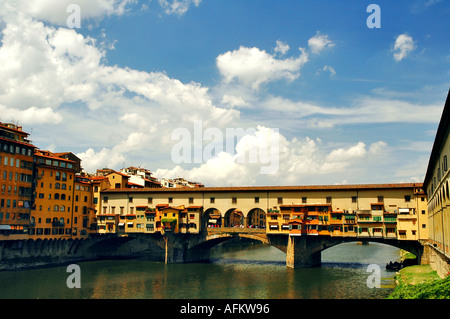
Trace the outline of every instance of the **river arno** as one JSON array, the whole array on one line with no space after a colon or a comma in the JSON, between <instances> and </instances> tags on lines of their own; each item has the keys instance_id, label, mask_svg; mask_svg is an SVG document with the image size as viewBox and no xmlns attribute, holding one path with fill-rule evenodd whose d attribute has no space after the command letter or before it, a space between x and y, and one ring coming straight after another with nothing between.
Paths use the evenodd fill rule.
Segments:
<instances>
[{"instance_id":1,"label":"river arno","mask_svg":"<svg viewBox=\"0 0 450 319\"><path fill-rule=\"evenodd\" d=\"M356 243L348 243L339 245L322 252L322 266L314 268L288 269L285 265L285 254L274 247L258 244L243 246L217 247L213 249L211 263L168 264L140 259L124 260L105 260L78 263L81 271L81 288L67 288L66 281L69 275L66 266L15 271L0 272L0 298L27 299L74 299L110 299L114 298L125 299L143 298L164 299L381 299L387 297L392 290L394 273L385 271L385 264L390 261L399 260L399 249L390 246L379 244L360 245ZM369 264L378 264L381 269L381 288L369 288L366 281L372 273L366 271Z\"/></svg>"}]
</instances>

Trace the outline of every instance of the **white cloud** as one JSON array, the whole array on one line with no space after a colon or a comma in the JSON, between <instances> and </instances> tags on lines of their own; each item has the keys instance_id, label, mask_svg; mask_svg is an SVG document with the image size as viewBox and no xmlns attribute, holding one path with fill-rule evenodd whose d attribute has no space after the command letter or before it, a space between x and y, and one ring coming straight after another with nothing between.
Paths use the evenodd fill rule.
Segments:
<instances>
[{"instance_id":1,"label":"white cloud","mask_svg":"<svg viewBox=\"0 0 450 319\"><path fill-rule=\"evenodd\" d=\"M322 72L322 71L325 72L329 72L331 77L337 74L336 73L336 72L334 68L328 65L325 65L323 68L318 70L317 73L318 74Z\"/></svg>"},{"instance_id":2,"label":"white cloud","mask_svg":"<svg viewBox=\"0 0 450 319\"><path fill-rule=\"evenodd\" d=\"M245 106L249 104L240 96L237 96L233 95L225 94L222 99L222 103L225 104L226 104L232 107L239 106Z\"/></svg>"},{"instance_id":3,"label":"white cloud","mask_svg":"<svg viewBox=\"0 0 450 319\"><path fill-rule=\"evenodd\" d=\"M318 32L317 31L316 35L308 40L308 44L311 50L311 52L316 54L328 47L332 47L335 45L332 41L328 39L328 35L323 35Z\"/></svg>"},{"instance_id":4,"label":"white cloud","mask_svg":"<svg viewBox=\"0 0 450 319\"><path fill-rule=\"evenodd\" d=\"M308 60L308 56L302 49L300 54L297 58L278 59L265 51L255 47L249 48L241 46L238 50L230 51L218 56L216 60L217 66L224 79L228 83L235 79L245 85L254 89L258 89L260 85L266 83L280 79L293 80L300 76L300 69Z\"/></svg>"},{"instance_id":5,"label":"white cloud","mask_svg":"<svg viewBox=\"0 0 450 319\"><path fill-rule=\"evenodd\" d=\"M0 104L0 121L7 122L13 121L13 122L17 121L23 125L50 124L58 124L62 122L63 118L60 114L55 112L50 108L38 108L34 106L28 108L23 110L15 109L10 109Z\"/></svg>"},{"instance_id":6,"label":"white cloud","mask_svg":"<svg viewBox=\"0 0 450 319\"><path fill-rule=\"evenodd\" d=\"M280 40L277 40L276 42L276 46L274 50L275 52L281 54L279 55L284 55L289 51L290 47L288 44Z\"/></svg>"},{"instance_id":7,"label":"white cloud","mask_svg":"<svg viewBox=\"0 0 450 319\"><path fill-rule=\"evenodd\" d=\"M202 181L206 186L250 185L255 184L291 185L309 183L325 177L328 182L347 180L352 176L348 174L350 169L372 169L375 161L386 157L387 145L384 141L375 142L368 146L362 142L342 147L334 147L326 145L319 138L313 139L307 137L301 140L294 138L289 140L281 134L277 133L278 145L276 149L278 153L278 165L275 175L261 175L260 168L268 163L256 162L251 161L251 154L256 154L256 158L267 149L272 150L266 138L258 138L269 132L274 133L273 129L259 126L254 133L248 133L241 137L234 149L235 153L231 154L224 151L200 164L190 169L183 168L179 165L172 168L160 169L155 172L155 176L173 178L182 176L189 179ZM245 161L237 161L238 158L245 158Z\"/></svg>"},{"instance_id":8,"label":"white cloud","mask_svg":"<svg viewBox=\"0 0 450 319\"><path fill-rule=\"evenodd\" d=\"M441 105L411 103L406 101L394 99L385 99L369 97L356 98L353 106L343 106L327 107L310 103L293 101L280 97L270 97L259 105L263 108L281 112L289 113L291 117L300 118L304 119L304 125L311 128L317 127L326 128L330 128L339 125L376 123L435 123L439 121L442 111Z\"/></svg>"},{"instance_id":9,"label":"white cloud","mask_svg":"<svg viewBox=\"0 0 450 319\"><path fill-rule=\"evenodd\" d=\"M5 0L0 2L0 11L3 17L11 15L12 16L16 15L11 11L19 12L25 16L33 17L33 18L50 23L62 26L66 26L67 19L73 11L67 12L67 9L70 4L77 4L80 8L81 20L81 26L83 26L83 20L88 19L103 18L101 17L112 15L123 15L127 10L127 6L137 2L136 0L79 0L75 1L71 0L15 0L13 5L11 1Z\"/></svg>"},{"instance_id":10,"label":"white cloud","mask_svg":"<svg viewBox=\"0 0 450 319\"><path fill-rule=\"evenodd\" d=\"M401 34L396 38L393 49L391 50L394 52L393 56L395 61L400 61L404 59L411 52L416 49L416 45L412 37L406 34Z\"/></svg>"},{"instance_id":11,"label":"white cloud","mask_svg":"<svg viewBox=\"0 0 450 319\"><path fill-rule=\"evenodd\" d=\"M164 10L166 14L171 14L182 15L189 10L190 6L194 5L198 7L201 1L202 0L170 0L172 1L166 0L159 0L159 2L161 6Z\"/></svg>"}]
</instances>

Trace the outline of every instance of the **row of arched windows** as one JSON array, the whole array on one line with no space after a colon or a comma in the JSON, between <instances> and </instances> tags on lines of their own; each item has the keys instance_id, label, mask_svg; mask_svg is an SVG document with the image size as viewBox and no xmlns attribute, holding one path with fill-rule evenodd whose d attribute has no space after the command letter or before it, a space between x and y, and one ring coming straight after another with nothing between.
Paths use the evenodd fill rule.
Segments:
<instances>
[{"instance_id":1,"label":"row of arched windows","mask_svg":"<svg viewBox=\"0 0 450 319\"><path fill-rule=\"evenodd\" d=\"M429 206L430 210L434 212L435 209L439 209L444 205L450 204L446 202L450 200L450 191L448 182L448 178L443 184L442 182L440 189L436 191L434 198L429 202Z\"/></svg>"},{"instance_id":2,"label":"row of arched windows","mask_svg":"<svg viewBox=\"0 0 450 319\"><path fill-rule=\"evenodd\" d=\"M56 212L65 212L65 205L54 205L54 207L53 211Z\"/></svg>"}]
</instances>

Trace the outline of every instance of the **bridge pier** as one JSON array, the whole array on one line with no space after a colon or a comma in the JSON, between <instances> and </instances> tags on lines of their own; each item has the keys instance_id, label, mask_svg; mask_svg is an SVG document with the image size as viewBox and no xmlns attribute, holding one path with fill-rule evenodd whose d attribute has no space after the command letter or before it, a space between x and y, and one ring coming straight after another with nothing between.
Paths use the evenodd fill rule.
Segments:
<instances>
[{"instance_id":1,"label":"bridge pier","mask_svg":"<svg viewBox=\"0 0 450 319\"><path fill-rule=\"evenodd\" d=\"M289 236L288 241L286 254L286 266L290 268L298 268L315 267L321 265L321 249L317 250L317 242L316 238L312 238L305 236Z\"/></svg>"},{"instance_id":2,"label":"bridge pier","mask_svg":"<svg viewBox=\"0 0 450 319\"><path fill-rule=\"evenodd\" d=\"M181 263L198 262L209 261L210 255L210 249L203 249L200 247L196 248L191 246L196 246L196 242L201 242L203 238L201 235L183 235L167 234L162 237L165 243L165 264L174 263Z\"/></svg>"}]
</instances>

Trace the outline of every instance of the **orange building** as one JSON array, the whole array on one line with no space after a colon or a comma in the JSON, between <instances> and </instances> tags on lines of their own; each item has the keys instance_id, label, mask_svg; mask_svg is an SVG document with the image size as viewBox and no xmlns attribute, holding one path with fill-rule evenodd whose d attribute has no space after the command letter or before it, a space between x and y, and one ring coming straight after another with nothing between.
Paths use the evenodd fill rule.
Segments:
<instances>
[{"instance_id":1,"label":"orange building","mask_svg":"<svg viewBox=\"0 0 450 319\"><path fill-rule=\"evenodd\" d=\"M0 240L26 239L28 230L30 226L30 215L34 200L33 193L34 189L33 180L33 154L35 148L28 139L28 133L22 131L22 127L12 124L0 123L0 210Z\"/></svg>"},{"instance_id":2,"label":"orange building","mask_svg":"<svg viewBox=\"0 0 450 319\"><path fill-rule=\"evenodd\" d=\"M31 220L35 227L30 229L29 234L31 239L49 239L68 238L78 234L74 234L73 215L73 207L76 169L80 165L75 161L70 160L57 156L49 151L35 150L36 179L36 198L34 208L31 213Z\"/></svg>"},{"instance_id":3,"label":"orange building","mask_svg":"<svg viewBox=\"0 0 450 319\"><path fill-rule=\"evenodd\" d=\"M72 216L73 222L73 226L72 235L75 237L86 237L88 234L97 232L96 217L96 206L94 203L94 194L93 190L94 186L90 178L84 175L76 174L75 177L75 185L73 205L73 212Z\"/></svg>"}]
</instances>

